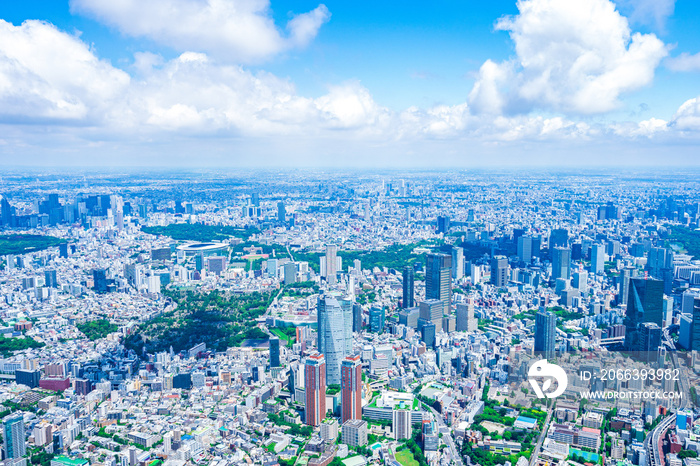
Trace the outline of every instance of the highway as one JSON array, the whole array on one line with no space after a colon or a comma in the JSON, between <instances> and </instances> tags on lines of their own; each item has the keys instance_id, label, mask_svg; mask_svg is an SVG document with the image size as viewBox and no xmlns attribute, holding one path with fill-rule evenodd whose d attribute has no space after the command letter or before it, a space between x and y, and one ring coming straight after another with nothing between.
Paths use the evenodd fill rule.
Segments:
<instances>
[{"instance_id":1,"label":"highway","mask_svg":"<svg viewBox=\"0 0 700 466\"><path fill-rule=\"evenodd\" d=\"M676 417L675 413L665 418L659 425L650 432L644 442L647 453L648 461L649 466L665 466L662 450L662 442L668 429L675 424ZM668 327L663 332L663 343L667 346L674 368L679 370L679 388L682 395L679 406L679 410L683 410L687 407L689 391L689 383L685 369L681 367L678 358L675 345L668 332Z\"/></svg>"}]
</instances>

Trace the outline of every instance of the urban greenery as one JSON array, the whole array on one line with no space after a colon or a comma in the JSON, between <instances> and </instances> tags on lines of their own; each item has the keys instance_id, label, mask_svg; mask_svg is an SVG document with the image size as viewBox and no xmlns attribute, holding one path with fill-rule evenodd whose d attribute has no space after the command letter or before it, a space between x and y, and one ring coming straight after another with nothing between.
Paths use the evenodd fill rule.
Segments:
<instances>
[{"instance_id":1,"label":"urban greenery","mask_svg":"<svg viewBox=\"0 0 700 466\"><path fill-rule=\"evenodd\" d=\"M234 237L246 240L253 234L259 233L260 231L252 228L244 229L229 226L206 225L197 223L193 224L183 223L181 224L172 224L165 226L144 226L141 230L145 233L170 237L176 240L208 242L211 241L221 241Z\"/></svg>"},{"instance_id":2,"label":"urban greenery","mask_svg":"<svg viewBox=\"0 0 700 466\"><path fill-rule=\"evenodd\" d=\"M166 351L172 346L174 351L187 350L200 343L206 343L208 349L223 351L227 348L240 346L246 339L265 339L269 336L258 327L256 319L265 313L273 298L270 293L253 293L242 295L228 294L217 291L199 293L166 289L163 294L178 304L175 310L163 314L139 326L135 332L126 339L125 346L141 355L144 348L150 353Z\"/></svg>"},{"instance_id":3,"label":"urban greenery","mask_svg":"<svg viewBox=\"0 0 700 466\"><path fill-rule=\"evenodd\" d=\"M116 324L111 323L106 319L95 320L75 325L91 342L105 337L111 333L117 332L118 328Z\"/></svg>"},{"instance_id":4,"label":"urban greenery","mask_svg":"<svg viewBox=\"0 0 700 466\"><path fill-rule=\"evenodd\" d=\"M30 337L18 338L5 338L4 336L0 336L0 352L4 357L13 354L14 352L32 348L40 348L46 345L37 341Z\"/></svg>"},{"instance_id":5,"label":"urban greenery","mask_svg":"<svg viewBox=\"0 0 700 466\"><path fill-rule=\"evenodd\" d=\"M671 243L678 243L685 249L687 253L696 259L700 258L700 231L684 227L674 227L669 233L666 239Z\"/></svg>"},{"instance_id":6,"label":"urban greenery","mask_svg":"<svg viewBox=\"0 0 700 466\"><path fill-rule=\"evenodd\" d=\"M24 254L30 252L44 250L50 247L55 247L66 241L52 236L28 234L11 234L9 235L0 235L0 255L15 254Z\"/></svg>"}]
</instances>

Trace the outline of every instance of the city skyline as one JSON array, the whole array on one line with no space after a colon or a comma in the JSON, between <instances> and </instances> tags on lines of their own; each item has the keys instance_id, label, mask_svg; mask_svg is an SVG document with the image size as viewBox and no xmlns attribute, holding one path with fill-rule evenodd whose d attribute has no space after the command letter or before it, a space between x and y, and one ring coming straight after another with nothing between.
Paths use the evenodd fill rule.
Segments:
<instances>
[{"instance_id":1,"label":"city skyline","mask_svg":"<svg viewBox=\"0 0 700 466\"><path fill-rule=\"evenodd\" d=\"M410 2L397 11L381 5L329 3L205 1L179 0L169 9L149 0L136 7L134 3L75 0L56 2L30 1L5 4L0 10L1 75L5 84L0 90L3 134L0 150L3 165L54 166L261 166L396 167L659 166L697 166L700 108L697 81L700 64L696 27L698 7L690 1L585 0L574 4L557 0L502 1L476 6L451 1L439 7Z\"/></svg>"}]
</instances>

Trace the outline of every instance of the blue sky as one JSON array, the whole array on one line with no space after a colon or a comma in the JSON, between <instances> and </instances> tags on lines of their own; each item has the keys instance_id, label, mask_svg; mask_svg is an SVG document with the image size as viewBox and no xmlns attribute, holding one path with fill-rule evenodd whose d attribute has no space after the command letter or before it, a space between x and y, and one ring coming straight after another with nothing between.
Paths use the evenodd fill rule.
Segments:
<instances>
[{"instance_id":1,"label":"blue sky","mask_svg":"<svg viewBox=\"0 0 700 466\"><path fill-rule=\"evenodd\" d=\"M692 1L654 0L538 0L475 2L335 2L239 0L94 0L3 2L0 9L0 161L5 165L136 165L329 166L652 165L697 165L700 128L700 31L700 4Z\"/></svg>"}]
</instances>

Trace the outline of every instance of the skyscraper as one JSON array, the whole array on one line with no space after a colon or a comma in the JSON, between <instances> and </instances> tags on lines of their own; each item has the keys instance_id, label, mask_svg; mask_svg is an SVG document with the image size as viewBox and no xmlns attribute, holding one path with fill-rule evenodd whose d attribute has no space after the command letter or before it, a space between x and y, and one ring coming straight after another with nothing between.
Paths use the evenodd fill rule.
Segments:
<instances>
[{"instance_id":1,"label":"skyscraper","mask_svg":"<svg viewBox=\"0 0 700 466\"><path fill-rule=\"evenodd\" d=\"M17 412L16 414L8 416L3 420L4 453L5 459L13 459L20 458L26 454L25 430L23 414Z\"/></svg>"},{"instance_id":2,"label":"skyscraper","mask_svg":"<svg viewBox=\"0 0 700 466\"><path fill-rule=\"evenodd\" d=\"M604 273L605 255L605 249L604 245L600 244L594 244L591 248L591 273L595 275Z\"/></svg>"},{"instance_id":3,"label":"skyscraper","mask_svg":"<svg viewBox=\"0 0 700 466\"><path fill-rule=\"evenodd\" d=\"M444 312L449 313L451 309L452 287L452 276L451 272L452 264L452 256L444 254L428 254L426 260L426 300L433 299L438 299L442 301L444 306Z\"/></svg>"},{"instance_id":4,"label":"skyscraper","mask_svg":"<svg viewBox=\"0 0 700 466\"><path fill-rule=\"evenodd\" d=\"M508 259L504 256L494 256L491 261L491 274L490 283L498 287L504 287L508 282Z\"/></svg>"},{"instance_id":5,"label":"skyscraper","mask_svg":"<svg viewBox=\"0 0 700 466\"><path fill-rule=\"evenodd\" d=\"M357 303L353 303L352 314L352 332L360 332L362 329L362 309L361 305Z\"/></svg>"},{"instance_id":6,"label":"skyscraper","mask_svg":"<svg viewBox=\"0 0 700 466\"><path fill-rule=\"evenodd\" d=\"M99 293L104 293L108 291L108 285L106 273L107 273L106 269L93 269L93 276L94 290Z\"/></svg>"},{"instance_id":7,"label":"skyscraper","mask_svg":"<svg viewBox=\"0 0 700 466\"><path fill-rule=\"evenodd\" d=\"M376 333L382 333L384 329L385 323L385 312L384 308L380 307L371 307L369 313L370 331Z\"/></svg>"},{"instance_id":8,"label":"skyscraper","mask_svg":"<svg viewBox=\"0 0 700 466\"><path fill-rule=\"evenodd\" d=\"M556 247L568 247L568 229L555 229L551 231L549 243L550 250Z\"/></svg>"},{"instance_id":9,"label":"skyscraper","mask_svg":"<svg viewBox=\"0 0 700 466\"><path fill-rule=\"evenodd\" d=\"M532 261L533 253L532 249L533 243L532 237L528 236L521 236L518 238L517 249L517 253L520 260L528 264Z\"/></svg>"},{"instance_id":10,"label":"skyscraper","mask_svg":"<svg viewBox=\"0 0 700 466\"><path fill-rule=\"evenodd\" d=\"M640 324L639 329L639 338L638 357L642 360L648 362L656 360L658 349L661 343L661 327L653 322L645 322Z\"/></svg>"},{"instance_id":11,"label":"skyscraper","mask_svg":"<svg viewBox=\"0 0 700 466\"><path fill-rule=\"evenodd\" d=\"M619 282L619 286L618 303L626 305L629 295L630 280L634 269L629 267L625 267L620 271Z\"/></svg>"},{"instance_id":12,"label":"skyscraper","mask_svg":"<svg viewBox=\"0 0 700 466\"><path fill-rule=\"evenodd\" d=\"M58 284L57 283L57 273L55 269L48 269L44 271L45 279L45 286L48 287L53 288L57 288Z\"/></svg>"},{"instance_id":13,"label":"skyscraper","mask_svg":"<svg viewBox=\"0 0 700 466\"><path fill-rule=\"evenodd\" d=\"M340 367L342 359L349 354L352 343L352 306L342 306L336 298L325 295L318 297L317 313L318 349L325 356L326 368L326 376L329 384L340 384Z\"/></svg>"},{"instance_id":14,"label":"skyscraper","mask_svg":"<svg viewBox=\"0 0 700 466\"><path fill-rule=\"evenodd\" d=\"M536 353L541 353L543 358L548 359L555 357L556 317L552 312L542 309L536 314L535 329L534 349Z\"/></svg>"},{"instance_id":15,"label":"skyscraper","mask_svg":"<svg viewBox=\"0 0 700 466\"><path fill-rule=\"evenodd\" d=\"M429 321L436 325L436 329L442 329L442 318L445 313L444 310L444 303L436 298L419 302L419 317L425 321Z\"/></svg>"},{"instance_id":16,"label":"skyscraper","mask_svg":"<svg viewBox=\"0 0 700 466\"><path fill-rule=\"evenodd\" d=\"M346 357L342 362L341 367L341 400L342 424L351 419L362 419L361 387L362 383L361 374L362 368L360 355Z\"/></svg>"},{"instance_id":17,"label":"skyscraper","mask_svg":"<svg viewBox=\"0 0 700 466\"><path fill-rule=\"evenodd\" d=\"M280 339L274 336L269 338L270 365L271 368L280 367Z\"/></svg>"},{"instance_id":18,"label":"skyscraper","mask_svg":"<svg viewBox=\"0 0 700 466\"><path fill-rule=\"evenodd\" d=\"M305 414L305 421L307 425L314 426L318 426L325 417L326 411L326 362L323 354L315 353L307 357L305 365L305 395L306 399Z\"/></svg>"},{"instance_id":19,"label":"skyscraper","mask_svg":"<svg viewBox=\"0 0 700 466\"><path fill-rule=\"evenodd\" d=\"M567 247L555 247L552 252L552 279L556 281L558 278L569 279L570 277L571 250Z\"/></svg>"},{"instance_id":20,"label":"skyscraper","mask_svg":"<svg viewBox=\"0 0 700 466\"><path fill-rule=\"evenodd\" d=\"M436 329L436 325L432 322L428 322L422 326L421 331L421 338L428 348L435 348Z\"/></svg>"},{"instance_id":21,"label":"skyscraper","mask_svg":"<svg viewBox=\"0 0 700 466\"><path fill-rule=\"evenodd\" d=\"M475 331L477 327L477 321L474 315L474 304L473 299L470 298L466 303L458 303L456 306L456 331Z\"/></svg>"},{"instance_id":22,"label":"skyscraper","mask_svg":"<svg viewBox=\"0 0 700 466\"><path fill-rule=\"evenodd\" d=\"M414 295L414 268L411 266L405 266L403 270L403 288L402 305L404 309L415 306Z\"/></svg>"},{"instance_id":23,"label":"skyscraper","mask_svg":"<svg viewBox=\"0 0 700 466\"><path fill-rule=\"evenodd\" d=\"M663 281L652 279L631 279L630 282L625 321L626 330L625 339L625 346L628 350L635 351L639 349L641 344L639 332L639 325L645 322L653 322L659 326L663 325Z\"/></svg>"},{"instance_id":24,"label":"skyscraper","mask_svg":"<svg viewBox=\"0 0 700 466\"><path fill-rule=\"evenodd\" d=\"M459 247L453 247L451 252L452 254L452 278L455 280L459 280L464 277L464 252L463 248Z\"/></svg>"},{"instance_id":25,"label":"skyscraper","mask_svg":"<svg viewBox=\"0 0 700 466\"><path fill-rule=\"evenodd\" d=\"M326 266L326 279L328 283L332 285L336 283L337 277L337 245L330 244L326 246L325 262Z\"/></svg>"},{"instance_id":26,"label":"skyscraper","mask_svg":"<svg viewBox=\"0 0 700 466\"><path fill-rule=\"evenodd\" d=\"M278 211L278 222L282 222L281 223L285 222L286 218L286 212L285 205L284 203L280 201L277 205Z\"/></svg>"},{"instance_id":27,"label":"skyscraper","mask_svg":"<svg viewBox=\"0 0 700 466\"><path fill-rule=\"evenodd\" d=\"M442 233L446 234L449 230L450 226L450 218L446 216L438 216L437 219L437 226L436 233Z\"/></svg>"}]
</instances>

